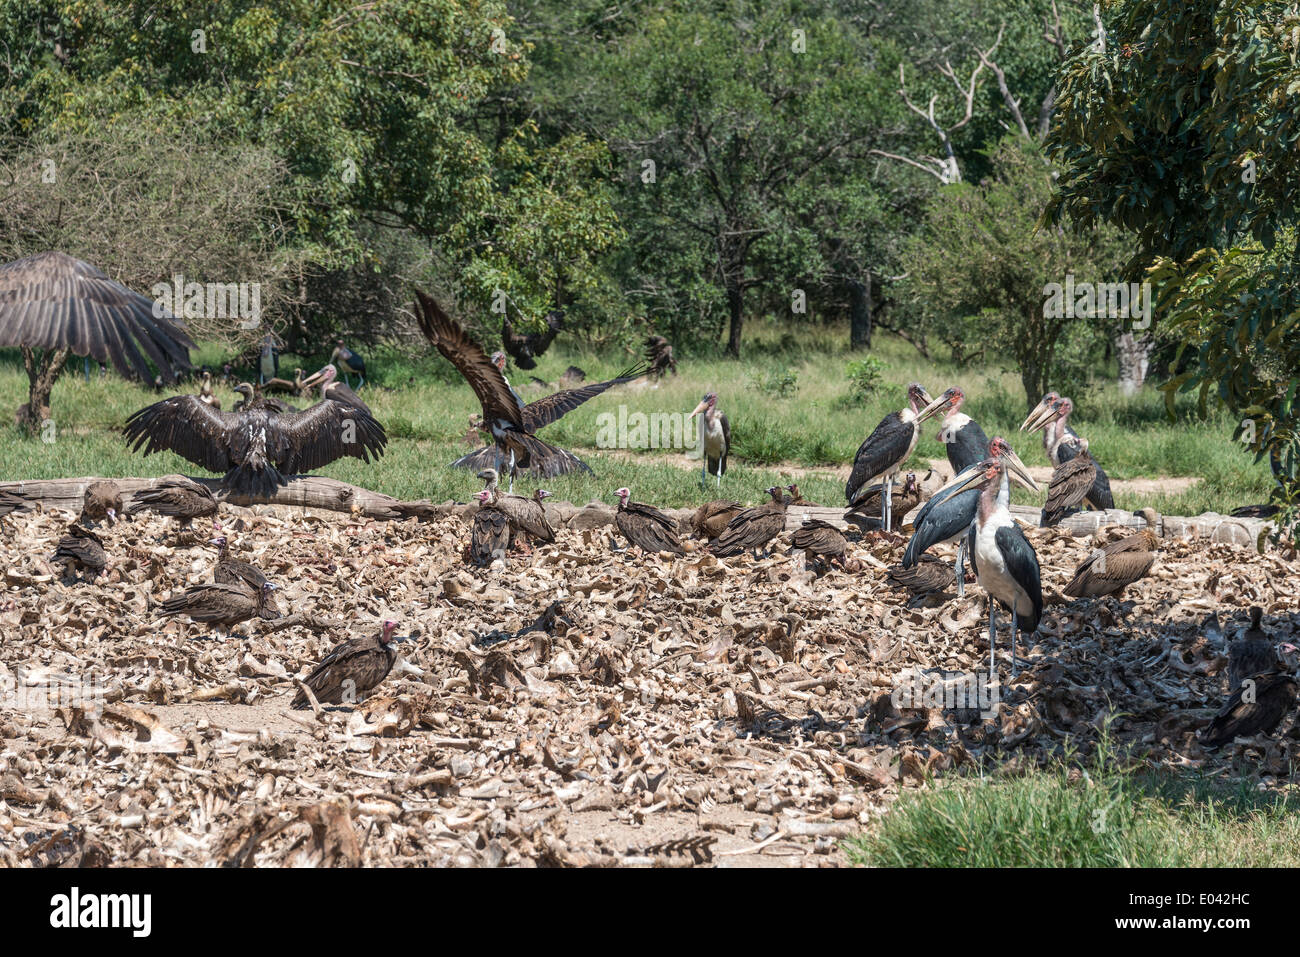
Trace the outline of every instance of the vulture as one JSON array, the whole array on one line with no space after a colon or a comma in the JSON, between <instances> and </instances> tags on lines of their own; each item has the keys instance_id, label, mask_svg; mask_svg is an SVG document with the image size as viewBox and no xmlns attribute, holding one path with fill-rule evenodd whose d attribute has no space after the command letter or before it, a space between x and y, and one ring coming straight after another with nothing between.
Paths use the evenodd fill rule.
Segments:
<instances>
[{"instance_id":1,"label":"vulture","mask_svg":"<svg viewBox=\"0 0 1300 957\"><path fill-rule=\"evenodd\" d=\"M1232 693L1227 702L1201 733L1201 744L1206 747L1215 748L1230 743L1236 738L1272 732L1286 714L1294 709L1296 700L1296 682L1294 677L1280 671L1271 671L1256 675Z\"/></svg>"},{"instance_id":2,"label":"vulture","mask_svg":"<svg viewBox=\"0 0 1300 957\"><path fill-rule=\"evenodd\" d=\"M1040 527L1050 527L1057 524L1083 501L1092 487L1096 477L1097 463L1087 454L1088 442L1084 439L1081 444L1082 454L1062 463L1054 469L1048 486L1046 502L1041 512Z\"/></svg>"},{"instance_id":3,"label":"vulture","mask_svg":"<svg viewBox=\"0 0 1300 957\"><path fill-rule=\"evenodd\" d=\"M868 487L860 492L856 504L845 513L845 520L868 529L881 527L880 516L883 510L881 497L885 488L882 482ZM922 494L921 486L914 471L908 471L901 488L890 487L891 498L890 513L891 531L903 528L905 516L921 502Z\"/></svg>"},{"instance_id":4,"label":"vulture","mask_svg":"<svg viewBox=\"0 0 1300 957\"><path fill-rule=\"evenodd\" d=\"M714 391L705 394L701 401L688 417L692 419L695 415L702 414L703 424L700 435L703 458L701 481L702 486L706 486L709 475L715 476L719 487L722 475L726 472L730 443L730 429L728 417L717 409L718 396Z\"/></svg>"},{"instance_id":5,"label":"vulture","mask_svg":"<svg viewBox=\"0 0 1300 957\"><path fill-rule=\"evenodd\" d=\"M240 585L217 583L196 585L177 595L172 595L160 605L159 617L187 615L195 622L223 626L227 629L256 617L266 617L270 595L276 586L268 582L255 591L251 591Z\"/></svg>"},{"instance_id":6,"label":"vulture","mask_svg":"<svg viewBox=\"0 0 1300 957\"><path fill-rule=\"evenodd\" d=\"M1150 524L1145 529L1096 549L1078 568L1064 590L1064 595L1075 598L1121 594L1124 588L1146 576L1153 564L1159 546L1156 534Z\"/></svg>"},{"instance_id":7,"label":"vulture","mask_svg":"<svg viewBox=\"0 0 1300 957\"><path fill-rule=\"evenodd\" d=\"M210 471L223 473L221 490L253 497L270 497L288 481L284 476L309 472L347 455L368 463L382 455L388 441L384 429L369 413L328 397L300 412L277 412L266 398L254 392L240 411L223 412L212 409L194 395L177 395L139 410L129 417L124 430L129 447L146 455L167 449Z\"/></svg>"},{"instance_id":8,"label":"vulture","mask_svg":"<svg viewBox=\"0 0 1300 957\"><path fill-rule=\"evenodd\" d=\"M79 519L84 523L97 523L102 521L115 522L118 516L123 514L123 498L120 489L114 481L101 480L88 484L83 499L83 508Z\"/></svg>"},{"instance_id":9,"label":"vulture","mask_svg":"<svg viewBox=\"0 0 1300 957\"><path fill-rule=\"evenodd\" d=\"M330 358L331 364L335 364L344 370L345 384L351 386L347 378L348 372L359 376L358 388L364 385L365 367L365 362L363 358L347 348L342 339L338 339Z\"/></svg>"},{"instance_id":10,"label":"vulture","mask_svg":"<svg viewBox=\"0 0 1300 957\"><path fill-rule=\"evenodd\" d=\"M907 589L915 596L920 596L944 591L956 581L956 575L954 567L944 560L934 555L921 554L917 562L909 568L901 564L890 566L887 572L887 580L892 587Z\"/></svg>"},{"instance_id":11,"label":"vulture","mask_svg":"<svg viewBox=\"0 0 1300 957\"><path fill-rule=\"evenodd\" d=\"M1074 408L1072 399L1060 397L1049 391L1021 425L1021 431L1043 429L1044 437L1044 448L1053 466L1058 467L1086 451L1086 444L1068 424L1068 419ZM1102 510L1114 508L1114 501L1108 477L1094 458L1097 472L1085 498L1092 508Z\"/></svg>"},{"instance_id":12,"label":"vulture","mask_svg":"<svg viewBox=\"0 0 1300 957\"><path fill-rule=\"evenodd\" d=\"M337 382L337 368L332 364L328 364L317 372L301 381L301 386L307 390L305 394L310 395L311 389L319 386L321 390L322 400L334 400L361 410L368 415L372 414L368 405L345 383Z\"/></svg>"},{"instance_id":13,"label":"vulture","mask_svg":"<svg viewBox=\"0 0 1300 957\"><path fill-rule=\"evenodd\" d=\"M529 370L535 368L537 364L535 358L544 354L562 327L563 312L554 309L545 316L545 329L540 332L516 333L508 317L503 316L501 336L504 350L512 357L519 368Z\"/></svg>"},{"instance_id":14,"label":"vulture","mask_svg":"<svg viewBox=\"0 0 1300 957\"><path fill-rule=\"evenodd\" d=\"M615 516L615 525L627 541L647 552L668 552L681 555L685 552L677 534L676 523L659 509L643 503L629 502L630 489L623 487L614 492L620 501Z\"/></svg>"},{"instance_id":15,"label":"vulture","mask_svg":"<svg viewBox=\"0 0 1300 957\"><path fill-rule=\"evenodd\" d=\"M254 592L259 591L268 581L265 575L252 563L230 558L227 537L219 534L209 541L217 550L217 562L213 572L213 578L216 583L242 587Z\"/></svg>"},{"instance_id":16,"label":"vulture","mask_svg":"<svg viewBox=\"0 0 1300 957\"><path fill-rule=\"evenodd\" d=\"M645 341L645 357L650 369L650 374L659 379L671 371L672 375L677 375L677 363L673 353L673 348L665 337L658 335L648 335Z\"/></svg>"},{"instance_id":17,"label":"vulture","mask_svg":"<svg viewBox=\"0 0 1300 957\"><path fill-rule=\"evenodd\" d=\"M180 371L191 369L189 350L196 347L181 322L166 312L159 317L154 301L116 282L93 265L57 251L46 251L0 266L0 347L40 348L62 350L112 364L122 376L151 383L155 374L148 364L152 363L167 383L175 382Z\"/></svg>"},{"instance_id":18,"label":"vulture","mask_svg":"<svg viewBox=\"0 0 1300 957\"><path fill-rule=\"evenodd\" d=\"M817 519L805 519L792 535L792 544L795 549L803 550L806 554L805 562L810 558L828 565L837 563L844 567L846 571L856 571L859 566L857 560L847 558L848 542L840 530L830 523Z\"/></svg>"},{"instance_id":19,"label":"vulture","mask_svg":"<svg viewBox=\"0 0 1300 957\"><path fill-rule=\"evenodd\" d=\"M492 503L493 493L487 488L475 494L481 507L474 513L468 557L475 566L485 567L498 557L504 558L511 544L512 526L508 515L500 508Z\"/></svg>"},{"instance_id":20,"label":"vulture","mask_svg":"<svg viewBox=\"0 0 1300 957\"><path fill-rule=\"evenodd\" d=\"M409 636L393 636L397 623L391 620L385 620L380 634L348 640L335 647L310 673L303 681L320 704L355 704L364 695L379 685L389 674L398 657L396 644L409 640ZM295 709L305 709L309 704L306 694L300 689L290 705Z\"/></svg>"},{"instance_id":21,"label":"vulture","mask_svg":"<svg viewBox=\"0 0 1300 957\"><path fill-rule=\"evenodd\" d=\"M265 395L261 386L245 382L237 385L233 390L242 397L232 405L232 412L238 412L245 409L260 408L280 413L297 412L301 410L277 398Z\"/></svg>"},{"instance_id":22,"label":"vulture","mask_svg":"<svg viewBox=\"0 0 1300 957\"><path fill-rule=\"evenodd\" d=\"M64 563L69 572L91 571L98 575L107 567L107 557L101 540L98 535L79 524L74 523L68 527L68 535L59 541L51 560Z\"/></svg>"},{"instance_id":23,"label":"vulture","mask_svg":"<svg viewBox=\"0 0 1300 957\"><path fill-rule=\"evenodd\" d=\"M217 515L218 501L207 486L186 479L161 481L158 485L134 493L131 506L126 510L129 516L147 510L178 519L182 528L188 528L194 518L211 517Z\"/></svg>"},{"instance_id":24,"label":"vulture","mask_svg":"<svg viewBox=\"0 0 1300 957\"><path fill-rule=\"evenodd\" d=\"M220 410L221 406L220 400L216 397L213 390L211 373L205 370L202 374L201 379L201 383L199 396L201 401L213 409Z\"/></svg>"},{"instance_id":25,"label":"vulture","mask_svg":"<svg viewBox=\"0 0 1300 957\"><path fill-rule=\"evenodd\" d=\"M736 516L710 545L710 552L717 557L728 557L738 555L746 550L753 550L756 555L759 549L767 545L784 530L787 504L778 487L774 486L766 490L773 500L760 506L745 509Z\"/></svg>"},{"instance_id":26,"label":"vulture","mask_svg":"<svg viewBox=\"0 0 1300 957\"><path fill-rule=\"evenodd\" d=\"M512 494L502 494L498 486L498 475L494 469L484 469L477 475L486 482L485 490L490 493L489 502L506 514L514 531L522 533L529 539L553 544L555 533L547 518L543 503L553 493L539 488L531 498Z\"/></svg>"},{"instance_id":27,"label":"vulture","mask_svg":"<svg viewBox=\"0 0 1300 957\"><path fill-rule=\"evenodd\" d=\"M1250 610L1250 626L1241 632L1228 648L1228 666L1229 692L1236 692L1244 680L1268 672L1282 670L1282 664L1276 652L1276 641L1261 627L1262 607L1252 606Z\"/></svg>"},{"instance_id":28,"label":"vulture","mask_svg":"<svg viewBox=\"0 0 1300 957\"><path fill-rule=\"evenodd\" d=\"M699 507L688 521L684 523L683 531L690 530L694 537L711 540L717 537L734 517L746 508L738 502L727 500L713 500Z\"/></svg>"},{"instance_id":29,"label":"vulture","mask_svg":"<svg viewBox=\"0 0 1300 957\"><path fill-rule=\"evenodd\" d=\"M21 512L29 510L34 503L19 493L4 490L0 490L0 518L13 512Z\"/></svg>"},{"instance_id":30,"label":"vulture","mask_svg":"<svg viewBox=\"0 0 1300 957\"><path fill-rule=\"evenodd\" d=\"M450 318L433 299L417 291L418 317L423 334L463 375L481 403L484 424L493 437L494 445L465 456L452 463L453 467L480 469L490 465L500 472L506 467L512 483L517 470L530 470L537 476L552 477L576 471L592 471L577 456L537 438L535 433L584 402L612 387L644 375L644 369L633 369L614 379L556 393L524 405L510 388L500 370L459 324Z\"/></svg>"}]
</instances>

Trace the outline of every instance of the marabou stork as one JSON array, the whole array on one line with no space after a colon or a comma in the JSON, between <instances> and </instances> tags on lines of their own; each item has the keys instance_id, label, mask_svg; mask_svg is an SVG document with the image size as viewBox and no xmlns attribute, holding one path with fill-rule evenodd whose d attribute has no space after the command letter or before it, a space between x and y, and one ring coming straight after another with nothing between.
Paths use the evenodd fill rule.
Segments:
<instances>
[{"instance_id":1,"label":"marabou stork","mask_svg":"<svg viewBox=\"0 0 1300 957\"><path fill-rule=\"evenodd\" d=\"M365 362L363 358L346 347L342 339L337 339L335 347L331 354L330 362L343 369L345 378L345 384L350 386L350 382L347 378L348 373L357 374L359 378L357 389L364 385L365 377Z\"/></svg>"},{"instance_id":2,"label":"marabou stork","mask_svg":"<svg viewBox=\"0 0 1300 957\"><path fill-rule=\"evenodd\" d=\"M954 475L984 460L989 446L989 441L980 425L960 410L965 398L964 391L956 386L946 390L938 400L940 410L946 410L938 437L946 446L947 457L954 471Z\"/></svg>"},{"instance_id":3,"label":"marabou stork","mask_svg":"<svg viewBox=\"0 0 1300 957\"><path fill-rule=\"evenodd\" d=\"M332 364L328 364L315 373L301 381L301 386L306 389L306 394L310 395L312 388L320 387L322 400L328 399L340 402L358 408L369 415L373 414L367 404L345 383L337 382L337 368Z\"/></svg>"},{"instance_id":4,"label":"marabou stork","mask_svg":"<svg viewBox=\"0 0 1300 957\"><path fill-rule=\"evenodd\" d=\"M901 564L904 569L913 569L930 547L940 543L957 542L957 553L954 568L958 597L964 597L965 562L967 551L967 533L976 519L980 497L978 488L966 487L970 478L982 472L984 461L967 468L931 497L913 521L913 534L905 550ZM1032 491L1037 491L1038 487L1017 455L1003 437L997 436L990 443L988 449L989 459L1006 460L1010 479Z\"/></svg>"},{"instance_id":5,"label":"marabou stork","mask_svg":"<svg viewBox=\"0 0 1300 957\"><path fill-rule=\"evenodd\" d=\"M350 705L358 702L362 696L376 687L389 675L398 657L397 644L410 640L410 636L394 636L397 621L385 620L380 634L348 640L335 647L301 682L309 689L320 704ZM306 694L300 689L290 705L295 709L304 709L309 703Z\"/></svg>"},{"instance_id":6,"label":"marabou stork","mask_svg":"<svg viewBox=\"0 0 1300 957\"><path fill-rule=\"evenodd\" d=\"M1008 458L1004 455L986 460L958 487L959 491L982 484L976 521L969 530L968 546L979 583L988 594L990 659L990 678L995 676L996 605L1000 603L1012 612L1011 647L1011 674L1016 675L1015 645L1017 632L1023 628L1032 635L1039 625L1043 606L1040 571L1036 553L1009 512Z\"/></svg>"},{"instance_id":7,"label":"marabou stork","mask_svg":"<svg viewBox=\"0 0 1300 957\"><path fill-rule=\"evenodd\" d=\"M917 444L921 424L941 408L939 401L931 401L927 391L918 383L911 383L907 390L909 406L886 416L862 443L855 456L854 465L846 486L846 497L851 508L858 504L858 496L877 478L883 479L881 528L890 529L891 493L894 476L899 472Z\"/></svg>"},{"instance_id":8,"label":"marabou stork","mask_svg":"<svg viewBox=\"0 0 1300 957\"><path fill-rule=\"evenodd\" d=\"M1068 419L1074 408L1073 400L1048 392L1022 424L1021 430L1035 431L1041 427L1044 431L1044 449L1054 467L1058 467L1078 456L1087 443L1069 426ZM1094 458L1093 462L1096 467L1096 475L1085 499L1093 508L1101 510L1115 508L1108 477Z\"/></svg>"},{"instance_id":9,"label":"marabou stork","mask_svg":"<svg viewBox=\"0 0 1300 957\"><path fill-rule=\"evenodd\" d=\"M700 432L701 446L704 461L702 465L701 482L702 486L706 486L709 475L714 475L719 488L722 475L726 472L730 443L730 426L727 416L717 409L718 396L714 391L705 394L701 401L687 418L692 418L697 415L702 415L703 426Z\"/></svg>"},{"instance_id":10,"label":"marabou stork","mask_svg":"<svg viewBox=\"0 0 1300 957\"><path fill-rule=\"evenodd\" d=\"M503 358L500 364L492 361L482 349L433 299L417 291L417 316L423 334L462 374L481 403L484 423L494 440L494 444L452 462L453 467L481 469L492 465L499 473L508 468L511 485L518 469L530 469L536 475L549 478L575 471L592 471L575 455L539 439L535 433L584 402L614 386L631 381L644 374L645 368L633 369L614 379L558 392L524 405L502 375Z\"/></svg>"},{"instance_id":11,"label":"marabou stork","mask_svg":"<svg viewBox=\"0 0 1300 957\"><path fill-rule=\"evenodd\" d=\"M263 385L278 376L278 367L279 353L273 336L267 335L262 342L259 357L259 384Z\"/></svg>"}]
</instances>

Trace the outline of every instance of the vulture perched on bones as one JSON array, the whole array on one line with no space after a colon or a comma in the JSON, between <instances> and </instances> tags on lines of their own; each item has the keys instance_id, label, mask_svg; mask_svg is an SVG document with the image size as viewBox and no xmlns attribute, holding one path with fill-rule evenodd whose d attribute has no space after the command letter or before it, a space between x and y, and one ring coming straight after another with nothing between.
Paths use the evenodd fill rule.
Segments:
<instances>
[{"instance_id":1,"label":"vulture perched on bones","mask_svg":"<svg viewBox=\"0 0 1300 957\"><path fill-rule=\"evenodd\" d=\"M111 523L115 522L118 516L123 514L123 500L121 492L116 483L108 480L101 480L88 484L84 495L83 508L79 519L83 522L98 522L106 520Z\"/></svg>"},{"instance_id":2,"label":"vulture perched on bones","mask_svg":"<svg viewBox=\"0 0 1300 957\"><path fill-rule=\"evenodd\" d=\"M544 489L537 489L532 498L501 492L498 485L498 475L494 469L485 469L477 475L486 482L485 488L490 494L489 502L506 514L514 531L525 535L528 539L549 543L555 542L555 533L547 518L543 503L552 493Z\"/></svg>"},{"instance_id":3,"label":"vulture perched on bones","mask_svg":"<svg viewBox=\"0 0 1300 957\"><path fill-rule=\"evenodd\" d=\"M265 617L271 592L278 586L267 582L259 590L251 591L241 585L217 583L197 585L178 595L173 595L160 604L159 617L187 615L195 622L223 626L227 629L256 617Z\"/></svg>"},{"instance_id":4,"label":"vulture perched on bones","mask_svg":"<svg viewBox=\"0 0 1300 957\"><path fill-rule=\"evenodd\" d=\"M380 634L348 640L335 647L302 681L312 692L319 704L354 704L385 680L396 662L398 655L396 644L409 640L409 636L393 636L397 623L391 620L385 620ZM301 688L290 705L295 709L305 709L310 703Z\"/></svg>"},{"instance_id":5,"label":"vulture perched on bones","mask_svg":"<svg viewBox=\"0 0 1300 957\"><path fill-rule=\"evenodd\" d=\"M34 503L19 493L0 489L0 518L13 512L22 512L31 509Z\"/></svg>"},{"instance_id":6,"label":"vulture perched on bones","mask_svg":"<svg viewBox=\"0 0 1300 957\"><path fill-rule=\"evenodd\" d=\"M79 524L74 523L68 527L68 535L59 541L51 560L64 563L69 572L81 572L89 570L99 575L107 566L107 557L101 540L98 535Z\"/></svg>"},{"instance_id":7,"label":"vulture perched on bones","mask_svg":"<svg viewBox=\"0 0 1300 957\"><path fill-rule=\"evenodd\" d=\"M162 481L158 485L134 493L131 506L127 510L127 515L134 515L142 511L152 511L161 515L178 519L181 528L188 528L194 518L213 517L218 512L218 501L207 486L183 478L179 480Z\"/></svg>"},{"instance_id":8,"label":"vulture perched on bones","mask_svg":"<svg viewBox=\"0 0 1300 957\"><path fill-rule=\"evenodd\" d=\"M684 549L678 537L676 523L659 509L643 503L629 502L630 489L623 487L616 490L615 494L620 501L615 514L615 525L627 541L647 552L669 552L675 554L684 554Z\"/></svg>"},{"instance_id":9,"label":"vulture perched on bones","mask_svg":"<svg viewBox=\"0 0 1300 957\"><path fill-rule=\"evenodd\" d=\"M717 557L731 557L748 550L757 551L768 544L784 531L787 503L778 487L774 486L766 490L772 498L771 502L746 509L736 516L710 546L711 553Z\"/></svg>"},{"instance_id":10,"label":"vulture perched on bones","mask_svg":"<svg viewBox=\"0 0 1300 957\"><path fill-rule=\"evenodd\" d=\"M494 439L493 445L452 462L453 467L479 469L490 466L513 479L519 470L531 470L535 475L548 478L576 471L592 472L577 456L537 438L536 432L586 401L614 386L634 380L644 374L645 368L631 369L615 379L558 392L524 405L507 383L500 369L458 323L451 319L433 299L417 291L417 313L422 333L464 377L481 403L484 426Z\"/></svg>"},{"instance_id":11,"label":"vulture perched on bones","mask_svg":"<svg viewBox=\"0 0 1300 957\"><path fill-rule=\"evenodd\" d=\"M256 566L251 563L229 557L228 540L224 535L218 534L209 541L217 550L217 562L213 571L213 578L216 583L243 587L254 592L260 590L268 581L265 575Z\"/></svg>"},{"instance_id":12,"label":"vulture perched on bones","mask_svg":"<svg viewBox=\"0 0 1300 957\"><path fill-rule=\"evenodd\" d=\"M1075 598L1122 594L1124 588L1146 576L1153 564L1159 546L1156 534L1150 525L1137 533L1097 548L1078 568L1064 590L1064 595ZM1153 510L1143 509L1148 512L1154 517Z\"/></svg>"},{"instance_id":13,"label":"vulture perched on bones","mask_svg":"<svg viewBox=\"0 0 1300 957\"><path fill-rule=\"evenodd\" d=\"M1224 706L1201 732L1201 742L1204 747L1215 748L1230 743L1236 738L1272 732L1286 715L1296 707L1296 679L1292 676L1278 670L1256 675L1232 693Z\"/></svg>"},{"instance_id":14,"label":"vulture perched on bones","mask_svg":"<svg viewBox=\"0 0 1300 957\"><path fill-rule=\"evenodd\" d=\"M278 412L266 398L255 392L240 411L223 412L214 410L192 395L175 396L139 410L129 417L124 430L129 447L146 455L167 449L210 471L223 473L221 490L253 497L273 497L279 487L288 483L286 476L310 472L347 455L368 463L382 455L388 441L383 427L366 411L328 397L300 412Z\"/></svg>"},{"instance_id":15,"label":"vulture perched on bones","mask_svg":"<svg viewBox=\"0 0 1300 957\"><path fill-rule=\"evenodd\" d=\"M805 562L814 561L828 565L839 564L847 571L856 571L860 566L857 560L847 557L848 542L840 530L833 525L820 519L805 519L792 536L792 546L806 553Z\"/></svg>"},{"instance_id":16,"label":"vulture perched on bones","mask_svg":"<svg viewBox=\"0 0 1300 957\"><path fill-rule=\"evenodd\" d=\"M689 528L694 537L711 540L717 537L734 517L744 510L745 506L738 502L727 500L713 500L699 507L685 525Z\"/></svg>"},{"instance_id":17,"label":"vulture perched on bones","mask_svg":"<svg viewBox=\"0 0 1300 957\"><path fill-rule=\"evenodd\" d=\"M469 560L476 566L487 567L497 558L504 558L511 544L512 528L509 516L499 507L492 503L493 494L492 490L485 489L475 494L481 505L474 515L471 528L471 538L468 553Z\"/></svg>"}]
</instances>

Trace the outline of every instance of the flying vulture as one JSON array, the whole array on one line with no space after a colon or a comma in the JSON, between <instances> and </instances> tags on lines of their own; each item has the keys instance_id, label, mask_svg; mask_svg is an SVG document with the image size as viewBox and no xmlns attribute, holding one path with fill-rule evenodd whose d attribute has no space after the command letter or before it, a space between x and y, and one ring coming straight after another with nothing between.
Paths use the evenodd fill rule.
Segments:
<instances>
[{"instance_id":1,"label":"flying vulture","mask_svg":"<svg viewBox=\"0 0 1300 957\"><path fill-rule=\"evenodd\" d=\"M266 398L255 392L239 411L218 412L193 395L174 396L137 411L128 418L124 432L131 449L149 454L167 449L210 471L224 473L221 489L253 497L269 498L288 481L284 476L310 472L347 455L368 463L382 455L388 440L383 428L367 411L328 397L302 411L277 412Z\"/></svg>"},{"instance_id":2,"label":"flying vulture","mask_svg":"<svg viewBox=\"0 0 1300 957\"><path fill-rule=\"evenodd\" d=\"M494 438L494 445L467 455L452 463L453 467L480 469L493 466L499 473L507 470L512 484L517 470L530 470L538 477L552 477L580 470L590 473L590 468L572 453L551 445L536 437L535 433L586 401L614 386L634 380L645 373L645 368L633 369L614 379L558 392L525 405L511 389L500 370L477 343L431 298L417 291L417 313L421 329L426 337L463 375L481 403L484 425Z\"/></svg>"},{"instance_id":3,"label":"flying vulture","mask_svg":"<svg viewBox=\"0 0 1300 957\"><path fill-rule=\"evenodd\" d=\"M556 335L562 328L562 312L554 309L545 316L545 329L540 332L516 333L512 324L508 318L503 316L502 325L502 340L504 349L515 361L519 368L527 370L535 368L537 364L535 358L541 356L549 347Z\"/></svg>"}]
</instances>

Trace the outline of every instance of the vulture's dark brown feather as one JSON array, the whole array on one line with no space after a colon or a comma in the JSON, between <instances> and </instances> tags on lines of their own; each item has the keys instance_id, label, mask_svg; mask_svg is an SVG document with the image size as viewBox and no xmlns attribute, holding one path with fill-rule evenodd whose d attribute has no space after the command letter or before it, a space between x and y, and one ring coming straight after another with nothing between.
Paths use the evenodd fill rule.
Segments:
<instances>
[{"instance_id":1,"label":"vulture's dark brown feather","mask_svg":"<svg viewBox=\"0 0 1300 957\"><path fill-rule=\"evenodd\" d=\"M757 549L767 545L784 531L787 505L779 490L773 488L770 492L775 500L766 504L746 509L734 518L710 546L710 550L716 557L729 557L738 555L747 550Z\"/></svg>"},{"instance_id":2,"label":"vulture's dark brown feather","mask_svg":"<svg viewBox=\"0 0 1300 957\"><path fill-rule=\"evenodd\" d=\"M83 501L82 520L97 522L107 520L110 509L116 517L124 515L122 493L116 483L108 480L101 480L89 484L86 489Z\"/></svg>"},{"instance_id":3,"label":"vulture's dark brown feather","mask_svg":"<svg viewBox=\"0 0 1300 957\"><path fill-rule=\"evenodd\" d=\"M668 552L683 555L684 550L678 536L675 522L660 510L644 503L629 502L623 497L615 514L615 523L621 534L632 544L648 552Z\"/></svg>"},{"instance_id":4,"label":"vulture's dark brown feather","mask_svg":"<svg viewBox=\"0 0 1300 957\"><path fill-rule=\"evenodd\" d=\"M398 654L395 647L384 644L381 635L348 640L337 646L320 662L304 680L320 704L354 704L384 680L391 671ZM307 708L309 701L300 689L290 705L296 709Z\"/></svg>"},{"instance_id":5,"label":"vulture's dark brown feather","mask_svg":"<svg viewBox=\"0 0 1300 957\"><path fill-rule=\"evenodd\" d=\"M720 534L731 520L743 511L745 507L738 502L726 500L713 500L699 507L692 516L687 524L692 534L696 537L712 540Z\"/></svg>"},{"instance_id":6,"label":"vulture's dark brown feather","mask_svg":"<svg viewBox=\"0 0 1300 957\"><path fill-rule=\"evenodd\" d=\"M120 375L152 381L151 361L166 382L175 382L179 371L190 369L189 350L196 347L180 321L170 315L154 316L154 301L119 284L91 264L57 251L40 253L0 266L0 347L60 348L104 362L111 362Z\"/></svg>"},{"instance_id":7,"label":"vulture's dark brown feather","mask_svg":"<svg viewBox=\"0 0 1300 957\"><path fill-rule=\"evenodd\" d=\"M481 505L474 515L472 522L469 554L471 562L480 567L485 567L498 557L503 557L509 549L511 540L511 523L508 515L496 505Z\"/></svg>"},{"instance_id":8,"label":"vulture's dark brown feather","mask_svg":"<svg viewBox=\"0 0 1300 957\"><path fill-rule=\"evenodd\" d=\"M107 559L102 540L93 532L78 524L74 524L68 527L69 534L60 540L52 557L52 561L61 561L71 569L99 573L107 566Z\"/></svg>"},{"instance_id":9,"label":"vulture's dark brown feather","mask_svg":"<svg viewBox=\"0 0 1300 957\"><path fill-rule=\"evenodd\" d=\"M193 586L181 594L172 596L160 604L159 617L187 615L195 622L208 623L229 627L262 615L266 608L266 602L269 595L269 585L255 593L240 585L212 583Z\"/></svg>"},{"instance_id":10,"label":"vulture's dark brown feather","mask_svg":"<svg viewBox=\"0 0 1300 957\"><path fill-rule=\"evenodd\" d=\"M1238 737L1248 737L1261 733L1270 733L1295 706L1296 696L1296 681L1291 675L1278 672L1270 672L1253 676L1234 692L1220 711L1201 733L1202 744L1207 747L1218 747L1231 742Z\"/></svg>"},{"instance_id":11,"label":"vulture's dark brown feather","mask_svg":"<svg viewBox=\"0 0 1300 957\"><path fill-rule=\"evenodd\" d=\"M164 481L151 488L143 489L134 493L128 514L133 515L143 511L152 511L162 515L178 519L183 527L189 526L193 519L214 516L218 510L218 501L207 486L184 479Z\"/></svg>"}]
</instances>

